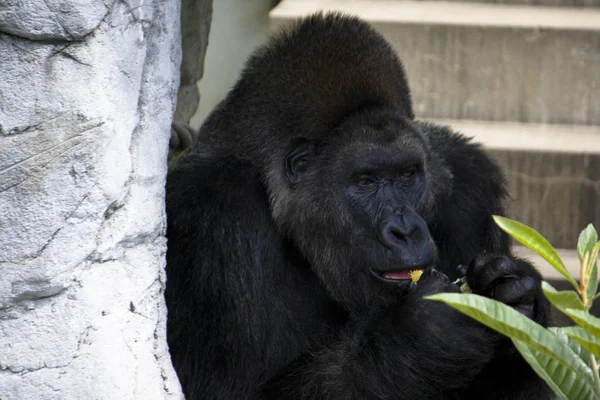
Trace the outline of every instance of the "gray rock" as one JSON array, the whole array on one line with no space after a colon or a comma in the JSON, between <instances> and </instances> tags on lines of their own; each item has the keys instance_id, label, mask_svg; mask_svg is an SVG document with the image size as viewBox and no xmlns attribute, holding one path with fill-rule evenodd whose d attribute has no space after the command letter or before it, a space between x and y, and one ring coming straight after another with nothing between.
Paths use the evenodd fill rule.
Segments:
<instances>
[{"instance_id":1,"label":"gray rock","mask_svg":"<svg viewBox=\"0 0 600 400\"><path fill-rule=\"evenodd\" d=\"M64 40L69 41L83 38L97 28L103 19L108 15L110 5L108 1L90 0L80 0L76 2L65 0L1 0L0 5L0 32L5 32L17 36L34 40Z\"/></svg>"},{"instance_id":2,"label":"gray rock","mask_svg":"<svg viewBox=\"0 0 600 400\"><path fill-rule=\"evenodd\" d=\"M164 187L170 125L179 83L180 46L179 3L159 0L105 2L98 0L71 1L23 1L8 1L0 6L0 113L0 323L0 396L1 400L70 399L179 399L182 395L169 358L165 337L164 272L165 238Z\"/></svg>"}]
</instances>

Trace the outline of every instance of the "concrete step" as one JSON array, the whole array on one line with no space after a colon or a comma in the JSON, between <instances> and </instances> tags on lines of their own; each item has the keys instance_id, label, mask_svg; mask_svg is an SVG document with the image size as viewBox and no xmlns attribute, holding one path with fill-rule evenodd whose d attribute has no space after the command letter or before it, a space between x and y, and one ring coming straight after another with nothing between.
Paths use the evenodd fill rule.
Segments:
<instances>
[{"instance_id":1,"label":"concrete step","mask_svg":"<svg viewBox=\"0 0 600 400\"><path fill-rule=\"evenodd\" d=\"M440 1L458 2L475 3L507 4L512 5L546 6L567 7L600 7L600 0L439 0ZM437 0L431 0L434 1L439 1Z\"/></svg>"},{"instance_id":2,"label":"concrete step","mask_svg":"<svg viewBox=\"0 0 600 400\"><path fill-rule=\"evenodd\" d=\"M331 11L335 10L358 16L368 21L390 41L404 62L413 94L416 114L421 117L591 125L600 125L600 9L428 1L352 0L284 0L270 12L270 26L272 31L276 31L294 19L322 10Z\"/></svg>"},{"instance_id":3,"label":"concrete step","mask_svg":"<svg viewBox=\"0 0 600 400\"><path fill-rule=\"evenodd\" d=\"M427 119L440 124L447 125L483 144L486 149L504 168L511 198L509 216L536 229L542 234L557 248L575 248L580 231L591 222L595 227L600 228L600 126L550 125L479 121Z\"/></svg>"},{"instance_id":4,"label":"concrete step","mask_svg":"<svg viewBox=\"0 0 600 400\"><path fill-rule=\"evenodd\" d=\"M526 247L519 245L517 245L513 247L513 253L517 256L526 259L532 263L547 281L562 281L566 279L562 275L544 259L539 255ZM570 274L579 282L580 277L580 265L576 250L564 249L556 248L558 253Z\"/></svg>"},{"instance_id":5,"label":"concrete step","mask_svg":"<svg viewBox=\"0 0 600 400\"><path fill-rule=\"evenodd\" d=\"M545 260L536 253L522 246L513 246L513 253L518 256L529 260L538 270L542 275L544 280L551 284L554 288L560 291L569 290L574 290L571 284ZM570 274L574 277L577 282L580 278L580 266L576 250L556 249ZM573 321L567 316L554 307L552 307L552 326L569 326L574 325ZM596 301L591 309L591 313L596 316L600 316L600 302Z\"/></svg>"}]
</instances>

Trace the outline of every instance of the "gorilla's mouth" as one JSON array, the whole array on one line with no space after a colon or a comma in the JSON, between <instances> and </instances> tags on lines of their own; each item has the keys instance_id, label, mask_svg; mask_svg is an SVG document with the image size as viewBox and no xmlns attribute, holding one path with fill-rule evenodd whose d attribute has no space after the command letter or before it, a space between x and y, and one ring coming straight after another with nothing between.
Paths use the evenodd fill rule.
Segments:
<instances>
[{"instance_id":1,"label":"gorilla's mouth","mask_svg":"<svg viewBox=\"0 0 600 400\"><path fill-rule=\"evenodd\" d=\"M412 268L410 269L393 270L385 271L377 271L370 269L370 272L378 279L387 283L393 282L408 281L413 281L413 271L423 271L423 268Z\"/></svg>"}]
</instances>

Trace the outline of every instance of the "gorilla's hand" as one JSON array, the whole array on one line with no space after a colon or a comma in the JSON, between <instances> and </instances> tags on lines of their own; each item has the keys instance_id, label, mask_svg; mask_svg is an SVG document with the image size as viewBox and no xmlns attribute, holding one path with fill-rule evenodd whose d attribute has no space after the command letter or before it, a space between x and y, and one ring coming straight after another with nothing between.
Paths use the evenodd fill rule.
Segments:
<instances>
[{"instance_id":1,"label":"gorilla's hand","mask_svg":"<svg viewBox=\"0 0 600 400\"><path fill-rule=\"evenodd\" d=\"M440 393L459 393L467 389L481 372L494 358L500 345L503 341L503 337L473 319L443 303L426 299L425 296L443 292L459 292L459 287L444 274L435 270L430 270L425 272L417 284L412 286L403 301L392 311L391 326L380 325L384 332L395 332L398 336L392 335L394 342L381 348L399 348L400 356L410 361L410 368L415 370L415 374L425 381L429 387L436 388L441 392L437 393L429 393L425 396L414 398L441 398Z\"/></svg>"},{"instance_id":2,"label":"gorilla's hand","mask_svg":"<svg viewBox=\"0 0 600 400\"><path fill-rule=\"evenodd\" d=\"M500 254L481 254L474 259L466 270L466 280L473 292L496 300L511 306L543 326L547 326L550 316L550 306L541 289L541 277L534 267L523 260ZM507 338L501 335L497 354L477 378L475 383L465 392L461 394L465 398L512 398L516 399L539 398L548 399L553 398L551 391L524 360Z\"/></svg>"},{"instance_id":3,"label":"gorilla's hand","mask_svg":"<svg viewBox=\"0 0 600 400\"><path fill-rule=\"evenodd\" d=\"M499 335L470 317L458 311L443 303L426 299L425 297L433 294L447 292L459 292L459 286L451 282L446 275L436 270L431 270L425 272L418 282L410 291L400 308L402 323L408 330L412 326L419 331L420 339L432 340L432 345L437 344L433 347L439 347L439 343L453 343L451 347L455 347L457 352L463 351L462 347L470 347L480 353L492 352Z\"/></svg>"},{"instance_id":4,"label":"gorilla's hand","mask_svg":"<svg viewBox=\"0 0 600 400\"><path fill-rule=\"evenodd\" d=\"M472 328L475 330L480 330L483 336L485 336L486 328L474 320L443 303L426 299L425 297L434 294L448 292L460 292L458 284L452 283L445 274L433 269L424 272L417 284L411 287L405 299L401 304L400 310L402 318L407 324L418 326L423 336L437 336L441 337L457 332Z\"/></svg>"},{"instance_id":5,"label":"gorilla's hand","mask_svg":"<svg viewBox=\"0 0 600 400\"><path fill-rule=\"evenodd\" d=\"M523 260L514 259L504 255L483 254L474 258L469 266L466 275L468 286L476 293L497 300L510 306L542 325L547 325L550 309L541 288L541 277L534 268Z\"/></svg>"}]
</instances>

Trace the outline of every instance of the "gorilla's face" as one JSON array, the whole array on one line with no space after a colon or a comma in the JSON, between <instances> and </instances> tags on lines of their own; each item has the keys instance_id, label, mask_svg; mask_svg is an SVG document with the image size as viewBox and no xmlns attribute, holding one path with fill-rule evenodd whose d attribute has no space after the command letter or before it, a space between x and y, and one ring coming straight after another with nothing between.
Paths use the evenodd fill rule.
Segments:
<instances>
[{"instance_id":1,"label":"gorilla's face","mask_svg":"<svg viewBox=\"0 0 600 400\"><path fill-rule=\"evenodd\" d=\"M427 225L418 213L418 206L426 185L425 181L423 152L405 147L402 151L397 151L399 146L392 146L387 149L382 146L373 146L350 163L344 189L345 204L351 217L352 237L354 244L353 264L364 265L374 277L387 284L405 283L410 281L409 271L428 267L432 264L435 250Z\"/></svg>"},{"instance_id":2,"label":"gorilla's face","mask_svg":"<svg viewBox=\"0 0 600 400\"><path fill-rule=\"evenodd\" d=\"M409 120L384 114L368 115L351 118L334 131L329 142L321 145L302 144L296 147L286 159L286 174L291 185L290 203L294 203L295 212L287 225L291 238L310 261L314 269L336 300L350 308L363 308L392 299L411 286L409 271L426 269L434 264L436 249L425 221L420 215L428 204L424 201L430 176L427 172L427 146L422 136Z\"/></svg>"}]
</instances>

